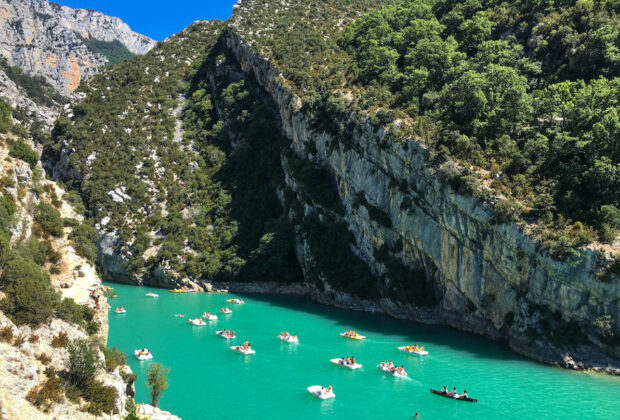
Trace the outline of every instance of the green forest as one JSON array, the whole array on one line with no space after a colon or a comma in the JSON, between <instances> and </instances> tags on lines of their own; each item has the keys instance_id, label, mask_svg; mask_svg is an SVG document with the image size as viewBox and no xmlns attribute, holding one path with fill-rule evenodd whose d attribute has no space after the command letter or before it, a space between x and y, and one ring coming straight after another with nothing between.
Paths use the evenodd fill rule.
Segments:
<instances>
[{"instance_id":1,"label":"green forest","mask_svg":"<svg viewBox=\"0 0 620 420\"><path fill-rule=\"evenodd\" d=\"M69 158L82 174L87 174L86 179L65 179L66 183L81 195L88 215L97 223L109 218L105 229L118 231L118 251L125 257L127 272L148 276L155 268L163 268L169 276L220 280L241 279L251 281L265 275L287 283L299 279L300 275L293 249L291 228L277 199L276 190L284 182L278 159L282 138L273 118L273 105L261 97L251 81L235 80L222 76L210 83L206 72L215 68L215 45L222 27L220 23L198 22L146 54L113 66L81 88L87 97L68 114L58 119L45 152L48 159L56 160L64 141L77 146ZM128 198L114 201L111 192L120 188ZM219 65L227 68L225 57L221 56ZM233 150L231 140L239 144Z\"/></svg>"},{"instance_id":2,"label":"green forest","mask_svg":"<svg viewBox=\"0 0 620 420\"><path fill-rule=\"evenodd\" d=\"M376 126L388 127L394 142L413 137L431 147L431 163L441 177L459 191L495 204L497 222L523 220L537 225L530 233L559 258L572 254L574 248L597 240L612 244L620 227L620 131L619 114L620 6L617 1L555 1L551 0L487 1L410 0L393 2L356 18L354 11L367 10L370 6L363 0L346 2L340 13L335 5L300 4L277 16L268 7L259 18L238 13L233 25L245 35L258 31L257 22L266 19L278 22L258 36L247 36L254 47L271 57L283 72L283 82L295 90L319 126L341 136L346 135L345 124L351 109L369 117ZM320 8L320 14L305 13Z\"/></svg>"}]
</instances>

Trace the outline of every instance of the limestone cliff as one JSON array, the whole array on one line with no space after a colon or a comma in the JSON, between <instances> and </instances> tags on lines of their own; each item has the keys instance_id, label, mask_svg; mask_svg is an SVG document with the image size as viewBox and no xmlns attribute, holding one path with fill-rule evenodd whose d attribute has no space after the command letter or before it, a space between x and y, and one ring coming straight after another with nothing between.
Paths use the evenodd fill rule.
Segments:
<instances>
[{"instance_id":1,"label":"limestone cliff","mask_svg":"<svg viewBox=\"0 0 620 420\"><path fill-rule=\"evenodd\" d=\"M604 352L591 326L594 320L610 315L616 334L620 331L620 283L616 277L604 282L597 277L597 255L589 250L581 250L577 260L561 261L552 258L514 223L497 224L493 222L493 210L472 197L459 194L443 183L428 163L428 150L414 139L403 143L392 142L383 130L376 130L367 122L353 115L350 121L354 126L351 137L343 141L316 127L301 110L301 101L287 89L277 68L250 48L239 34L229 29L225 34L227 46L246 74L252 75L277 103L283 130L296 157L325 166L334 179L344 212L338 214L307 199L288 167L286 153L282 158L287 177L287 185L294 192L293 199L301 202L305 214L319 213L321 219L326 214L347 226L355 239L350 245L358 256L367 263L379 283L382 297L365 301L353 299L349 294L336 291L318 275L323 291L314 291L319 300L345 307L383 312L424 322L445 324L496 339L506 340L513 349L532 358L569 367L606 369L617 372L618 354ZM587 332L594 343L568 346L548 339L549 329L568 331L575 327ZM392 286L403 280L417 286L412 295L426 293L432 299L416 305L412 302L400 302ZM306 241L304 229L298 225L298 256L308 280L312 279L313 254ZM394 264L407 273L397 281Z\"/></svg>"},{"instance_id":2,"label":"limestone cliff","mask_svg":"<svg viewBox=\"0 0 620 420\"><path fill-rule=\"evenodd\" d=\"M118 18L107 16L94 10L74 9L42 0L14 1L0 0L0 55L7 59L9 64L20 67L28 73L43 76L62 93L67 95L78 87L81 80L97 72L98 68L109 61L102 53L91 51L84 40L95 40L107 42L118 41L134 54L144 54L154 46L156 42L146 37L132 32L128 26Z\"/></svg>"}]
</instances>

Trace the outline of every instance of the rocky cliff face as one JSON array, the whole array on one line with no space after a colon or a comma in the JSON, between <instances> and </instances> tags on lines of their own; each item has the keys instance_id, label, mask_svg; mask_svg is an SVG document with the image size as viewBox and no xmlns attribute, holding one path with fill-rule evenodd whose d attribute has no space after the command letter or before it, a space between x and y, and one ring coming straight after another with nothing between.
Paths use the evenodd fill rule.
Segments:
<instances>
[{"instance_id":1,"label":"rocky cliff face","mask_svg":"<svg viewBox=\"0 0 620 420\"><path fill-rule=\"evenodd\" d=\"M118 18L107 16L93 10L73 9L43 0L11 1L0 0L0 54L8 60L9 64L20 67L30 74L42 75L63 94L67 95L78 87L81 80L95 73L100 66L107 63L108 59L101 54L93 52L85 45L84 38L110 42L117 40L134 54L144 54L155 45L155 41L131 31L129 27Z\"/></svg>"},{"instance_id":2,"label":"rocky cliff face","mask_svg":"<svg viewBox=\"0 0 620 420\"><path fill-rule=\"evenodd\" d=\"M413 140L402 143L393 142L380 130L375 130L366 122L350 117L355 127L350 138L342 141L315 127L301 109L301 101L282 86L278 70L248 47L237 33L230 30L225 34L227 46L246 73L253 75L278 104L282 127L296 156L325 166L334 177L344 213L336 216L356 238L352 246L357 255L367 263L383 290L389 291L395 280L387 262L394 262L408 269L411 284L430 285L434 304L399 303L393 294L385 293L382 298L365 302L353 299L348 294L331 291L330 284L322 284L319 300L342 306L383 312L424 322L441 323L496 339L504 339L517 351L539 360L571 367L609 367L619 355L609 357L596 345L563 347L548 340L549 329L569 331L573 328L592 331L592 321L611 315L616 335L620 330L620 285L617 277L605 283L596 277L596 255L584 249L577 260L559 261L550 257L513 223L494 224L492 210L471 197L459 194L443 183L427 163L428 153L424 146ZM326 210L303 198L301 188L287 169L287 158L283 155L283 165L288 174L287 183L308 214ZM313 257L302 228L298 227L298 258L309 278ZM377 211L383 214L383 218L376 218ZM424 272L423 279L414 278ZM359 205L360 198L367 205Z\"/></svg>"}]
</instances>

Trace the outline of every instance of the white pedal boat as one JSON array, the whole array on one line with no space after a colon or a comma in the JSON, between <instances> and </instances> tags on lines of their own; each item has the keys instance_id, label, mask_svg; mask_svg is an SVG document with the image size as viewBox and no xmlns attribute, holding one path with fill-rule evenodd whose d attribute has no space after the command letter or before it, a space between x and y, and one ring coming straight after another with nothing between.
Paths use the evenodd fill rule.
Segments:
<instances>
[{"instance_id":1,"label":"white pedal boat","mask_svg":"<svg viewBox=\"0 0 620 420\"><path fill-rule=\"evenodd\" d=\"M282 341L289 343L299 343L299 341L298 337L290 335L288 336L279 335L278 338L279 339Z\"/></svg>"},{"instance_id":2,"label":"white pedal boat","mask_svg":"<svg viewBox=\"0 0 620 420\"><path fill-rule=\"evenodd\" d=\"M222 329L221 331L217 331L216 334L221 337L225 339L232 339L236 338L236 335L230 335L226 334Z\"/></svg>"},{"instance_id":3,"label":"white pedal boat","mask_svg":"<svg viewBox=\"0 0 620 420\"><path fill-rule=\"evenodd\" d=\"M403 373L401 373L395 370L393 371L387 366L388 365L384 366L380 364L376 366L378 367L377 368L385 373L395 377L403 378L408 376L405 370Z\"/></svg>"},{"instance_id":4,"label":"white pedal boat","mask_svg":"<svg viewBox=\"0 0 620 420\"><path fill-rule=\"evenodd\" d=\"M148 292L145 296L154 298L158 298L159 296L160 295L150 292Z\"/></svg>"},{"instance_id":5,"label":"white pedal boat","mask_svg":"<svg viewBox=\"0 0 620 420\"><path fill-rule=\"evenodd\" d=\"M187 322L195 326L205 326L206 324L206 322L200 318L196 318L198 319L189 319Z\"/></svg>"},{"instance_id":6,"label":"white pedal boat","mask_svg":"<svg viewBox=\"0 0 620 420\"><path fill-rule=\"evenodd\" d=\"M253 349L249 348L250 349L244 349L243 346L239 345L241 346L231 346L230 349L238 353L246 355L251 355L256 353Z\"/></svg>"},{"instance_id":7,"label":"white pedal boat","mask_svg":"<svg viewBox=\"0 0 620 420\"><path fill-rule=\"evenodd\" d=\"M135 357L139 360L151 360L153 357L151 353L146 348L146 353L142 353L144 352L141 350L135 350L134 353Z\"/></svg>"},{"instance_id":8,"label":"white pedal boat","mask_svg":"<svg viewBox=\"0 0 620 420\"><path fill-rule=\"evenodd\" d=\"M232 310L231 310L228 308L221 308L220 311L222 314L232 314Z\"/></svg>"},{"instance_id":9,"label":"white pedal boat","mask_svg":"<svg viewBox=\"0 0 620 420\"><path fill-rule=\"evenodd\" d=\"M327 399L335 398L335 395L333 391L329 391L328 388L325 388L319 385L315 385L307 388L308 392L317 398L324 400Z\"/></svg>"},{"instance_id":10,"label":"white pedal boat","mask_svg":"<svg viewBox=\"0 0 620 420\"><path fill-rule=\"evenodd\" d=\"M338 366L353 370L357 369L362 368L362 364L356 363L353 364L347 363L343 360L345 359L336 358L334 359L330 359L330 362Z\"/></svg>"},{"instance_id":11,"label":"white pedal boat","mask_svg":"<svg viewBox=\"0 0 620 420\"><path fill-rule=\"evenodd\" d=\"M117 314L125 314L126 312L126 310L125 309L121 309L117 308L114 312Z\"/></svg>"},{"instance_id":12,"label":"white pedal boat","mask_svg":"<svg viewBox=\"0 0 620 420\"><path fill-rule=\"evenodd\" d=\"M409 354L414 354L420 356L424 356L428 355L428 351L423 350L423 347L421 347L417 350L416 351L410 350L407 349L407 346L402 346L397 348L399 350Z\"/></svg>"},{"instance_id":13,"label":"white pedal boat","mask_svg":"<svg viewBox=\"0 0 620 420\"><path fill-rule=\"evenodd\" d=\"M218 319L217 315L211 314L203 314L202 318L209 321L216 320Z\"/></svg>"}]
</instances>

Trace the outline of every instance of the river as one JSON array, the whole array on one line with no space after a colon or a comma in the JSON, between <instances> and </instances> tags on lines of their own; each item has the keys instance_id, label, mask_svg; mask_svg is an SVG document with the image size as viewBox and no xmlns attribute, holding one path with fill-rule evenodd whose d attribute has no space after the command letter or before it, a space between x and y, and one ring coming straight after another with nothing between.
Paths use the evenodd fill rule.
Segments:
<instances>
[{"instance_id":1,"label":"river","mask_svg":"<svg viewBox=\"0 0 620 420\"><path fill-rule=\"evenodd\" d=\"M245 305L226 304L229 294L175 294L162 290L111 284L120 298L109 301L112 306L124 306L128 313L119 316L111 310L108 347L116 346L128 355L128 363L137 375L136 402L151 402L144 380L150 361L139 362L133 355L134 349L148 347L154 355L153 361L170 368L169 385L160 402L160 408L170 411L186 420L233 418L258 419L314 419L318 418L349 419L409 419L418 411L421 419L562 419L573 418L618 419L620 415L620 378L565 370L536 363L514 354L502 344L442 327L421 325L378 315L348 312L313 303L301 298L274 296L238 296L245 300ZM464 387L477 403L456 401L431 394L428 389L445 386L462 391ZM395 378L377 370L378 362L390 360L406 368L409 378ZM336 399L320 401L305 391L309 385L333 385ZM329 359L352 355L364 368L353 371L330 364ZM219 319L201 327L186 325L187 317L198 317L205 311L217 312ZM397 350L398 346L417 343L430 353L425 357L409 355ZM245 357L230 350L229 346L241 343L248 339L257 354ZM286 344L276 338L284 330L299 335L300 344ZM362 341L343 339L338 334L348 329L354 329L368 338ZM237 332L237 339L228 341L216 335L214 331L229 327ZM230 315L219 315L219 308L226 305L234 312ZM157 299L144 297L151 290L160 295ZM186 314L185 318L174 317L178 313Z\"/></svg>"}]
</instances>

